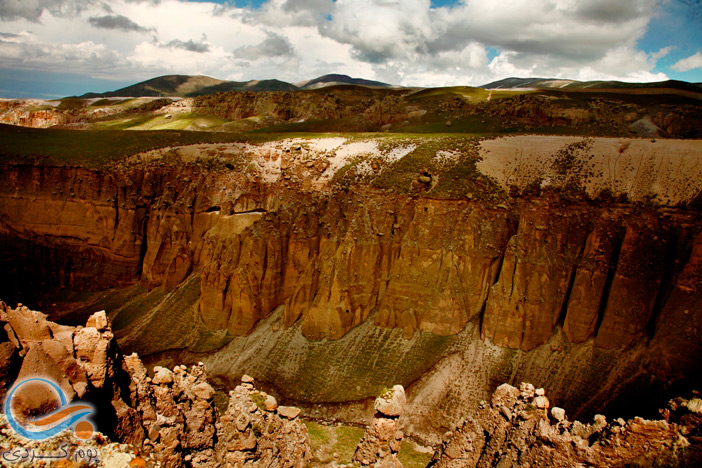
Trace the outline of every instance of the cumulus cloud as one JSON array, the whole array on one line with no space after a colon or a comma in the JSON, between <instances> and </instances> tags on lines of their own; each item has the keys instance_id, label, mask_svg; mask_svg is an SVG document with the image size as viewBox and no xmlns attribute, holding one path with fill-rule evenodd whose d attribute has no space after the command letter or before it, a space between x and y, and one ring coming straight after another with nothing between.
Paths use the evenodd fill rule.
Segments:
<instances>
[{"instance_id":1,"label":"cumulus cloud","mask_svg":"<svg viewBox=\"0 0 702 468\"><path fill-rule=\"evenodd\" d=\"M120 54L110 50L102 44L91 41L86 41L74 44L57 44L41 42L33 33L25 32L0 42L0 54L6 67L61 72L68 70L73 72L107 76L129 67L128 62Z\"/></svg>"},{"instance_id":2,"label":"cumulus cloud","mask_svg":"<svg viewBox=\"0 0 702 468\"><path fill-rule=\"evenodd\" d=\"M147 32L150 30L139 25L125 16L121 15L104 15L106 16L94 17L90 17L88 20L90 24L97 28L121 30L127 32Z\"/></svg>"},{"instance_id":3,"label":"cumulus cloud","mask_svg":"<svg viewBox=\"0 0 702 468\"><path fill-rule=\"evenodd\" d=\"M178 39L174 39L169 42L164 46L169 47L177 48L192 52L201 53L205 53L210 51L210 45L204 41L196 42L191 39L187 41L183 41Z\"/></svg>"},{"instance_id":4,"label":"cumulus cloud","mask_svg":"<svg viewBox=\"0 0 702 468\"><path fill-rule=\"evenodd\" d=\"M702 52L698 52L693 55L680 60L672 65L672 68L678 71L683 72L689 71L695 69L702 68Z\"/></svg>"},{"instance_id":5,"label":"cumulus cloud","mask_svg":"<svg viewBox=\"0 0 702 468\"><path fill-rule=\"evenodd\" d=\"M266 33L267 38L257 45L245 46L235 49L233 53L235 57L250 60L257 60L267 58L292 55L294 51L293 47L288 39L278 34L268 31Z\"/></svg>"},{"instance_id":6,"label":"cumulus cloud","mask_svg":"<svg viewBox=\"0 0 702 468\"><path fill-rule=\"evenodd\" d=\"M90 0L0 0L0 19L9 20L25 19L36 22L45 10L49 11L53 16L76 15L86 9L90 4Z\"/></svg>"},{"instance_id":7,"label":"cumulus cloud","mask_svg":"<svg viewBox=\"0 0 702 468\"><path fill-rule=\"evenodd\" d=\"M315 27L321 22L325 21L334 4L334 0L270 0L262 5L261 11L256 14L254 21L258 21L268 26L279 26L283 25L294 26L308 26Z\"/></svg>"},{"instance_id":8,"label":"cumulus cloud","mask_svg":"<svg viewBox=\"0 0 702 468\"><path fill-rule=\"evenodd\" d=\"M194 73L235 80L274 78L294 82L328 73L342 73L407 86L477 85L509 76L533 76L581 79L662 80L666 75L655 71L657 62L669 49L645 54L638 45L662 0L615 1L607 0L458 0L453 6L433 7L430 0L267 0L258 9L236 7L236 3L190 2L178 0L112 0L109 4L85 0L0 0L0 30L20 37L0 36L0 60L9 67L46 67L70 69L77 63L87 70L88 58L80 59L83 50L94 50L96 71L90 73L95 76L112 67L113 78L130 79L169 73ZM27 66L17 48L28 49ZM35 33L31 40L22 35L26 30ZM150 41L135 32L152 34ZM85 27L86 21L101 31ZM48 54L46 60L40 59L42 50ZM692 66L683 60L679 67Z\"/></svg>"}]
</instances>

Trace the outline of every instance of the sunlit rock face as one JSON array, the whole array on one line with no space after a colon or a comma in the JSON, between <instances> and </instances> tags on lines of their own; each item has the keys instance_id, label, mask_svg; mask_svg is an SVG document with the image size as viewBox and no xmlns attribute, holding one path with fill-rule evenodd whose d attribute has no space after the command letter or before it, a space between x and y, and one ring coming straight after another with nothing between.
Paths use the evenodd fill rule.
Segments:
<instances>
[{"instance_id":1,"label":"sunlit rock face","mask_svg":"<svg viewBox=\"0 0 702 468\"><path fill-rule=\"evenodd\" d=\"M437 192L443 172L416 171L404 186L388 176L411 152L384 151L377 142L348 142L342 138L203 146L177 149L178 165L167 159L173 153L154 151L99 169L21 164L5 165L0 176L0 254L4 275L0 293L8 300L30 301L57 287L89 293L110 288L130 292L105 309L119 325L114 332L125 348L149 355L179 349L183 360L203 360L213 374L227 378L250 370L258 378L282 387L287 397L314 402L358 401L376 394L390 380L408 389L407 427L429 438L452 424L503 381L531 380L546 388L569 410L590 414L632 394L636 386L692 382L699 375L702 254L702 224L693 204L700 182L674 171L636 186L637 204L623 199L607 175L592 175L574 192L569 177L544 176L554 167L526 136L521 157L543 171L539 195L524 191L533 186L524 173L513 173L513 140L481 142L481 154L473 196L457 197ZM624 148L605 139L589 144L602 167L641 145L638 141ZM682 164L699 153L694 145L683 149ZM559 147L589 159L565 139ZM344 184L350 164L358 178ZM607 189L611 198L597 198L593 191ZM588 390L607 382L597 394Z\"/></svg>"}]
</instances>

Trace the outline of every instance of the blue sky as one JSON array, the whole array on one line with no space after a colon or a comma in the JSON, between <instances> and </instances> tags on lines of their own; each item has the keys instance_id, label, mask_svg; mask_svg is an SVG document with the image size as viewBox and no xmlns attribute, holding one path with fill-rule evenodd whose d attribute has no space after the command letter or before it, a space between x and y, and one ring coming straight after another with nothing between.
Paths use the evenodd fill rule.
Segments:
<instances>
[{"instance_id":1,"label":"blue sky","mask_svg":"<svg viewBox=\"0 0 702 468\"><path fill-rule=\"evenodd\" d=\"M584 80L658 81L670 78L702 83L702 8L699 0L393 0L242 0L227 1L137 0L5 0L0 1L0 97L56 97L111 90L163 74L199 74L240 81L275 78L295 83L327 73L340 73L409 86L479 85L511 76L566 78Z\"/></svg>"}]
</instances>

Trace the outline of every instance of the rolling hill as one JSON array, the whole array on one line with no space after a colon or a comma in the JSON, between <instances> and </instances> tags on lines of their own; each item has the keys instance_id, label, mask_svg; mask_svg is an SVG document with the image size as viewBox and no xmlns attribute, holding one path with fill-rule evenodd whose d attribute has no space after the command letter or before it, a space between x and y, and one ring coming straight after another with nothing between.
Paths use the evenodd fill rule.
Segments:
<instances>
[{"instance_id":1,"label":"rolling hill","mask_svg":"<svg viewBox=\"0 0 702 468\"><path fill-rule=\"evenodd\" d=\"M691 83L675 80L670 80L658 82L641 83L637 83L617 81L580 81L568 79L546 78L525 78L511 77L478 86L481 88L488 89L510 89L519 88L552 89L556 88L563 89L675 89L687 91L698 92L702 91L702 83Z\"/></svg>"},{"instance_id":2,"label":"rolling hill","mask_svg":"<svg viewBox=\"0 0 702 468\"><path fill-rule=\"evenodd\" d=\"M195 97L213 94L218 92L239 91L294 91L304 89L315 89L325 87L341 85L351 85L371 87L387 88L393 86L386 83L358 78L352 78L346 75L330 74L310 80L294 84L275 79L259 80L253 80L242 82L221 80L207 76L171 75L161 76L113 91L99 93L93 92L82 95L81 98L132 97Z\"/></svg>"},{"instance_id":3,"label":"rolling hill","mask_svg":"<svg viewBox=\"0 0 702 468\"><path fill-rule=\"evenodd\" d=\"M337 74L327 74L314 79L297 83L297 86L302 89L313 89L330 86L341 85L351 85L386 88L394 86L386 83L358 78L353 78L347 75Z\"/></svg>"},{"instance_id":4,"label":"rolling hill","mask_svg":"<svg viewBox=\"0 0 702 468\"><path fill-rule=\"evenodd\" d=\"M184 97L204 88L216 86L226 82L222 80L200 75L193 76L185 75L167 75L147 80L136 84L113 91L101 93L88 93L80 97L85 98L108 97L153 97L176 96Z\"/></svg>"}]
</instances>

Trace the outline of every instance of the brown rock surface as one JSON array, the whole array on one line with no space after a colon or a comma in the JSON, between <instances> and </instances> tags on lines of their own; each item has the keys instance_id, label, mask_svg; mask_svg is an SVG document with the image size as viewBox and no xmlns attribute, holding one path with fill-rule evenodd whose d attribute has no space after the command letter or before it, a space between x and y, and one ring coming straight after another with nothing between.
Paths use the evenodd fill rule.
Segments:
<instances>
[{"instance_id":1,"label":"brown rock surface","mask_svg":"<svg viewBox=\"0 0 702 468\"><path fill-rule=\"evenodd\" d=\"M526 391L504 384L497 388L490 403L483 402L473 416L461 426L447 434L431 465L438 468L447 467L508 466L514 467L613 466L657 466L661 463L671 466L694 466L702 460L702 446L695 436L702 428L702 418L688 409L689 402L679 399L671 401L668 409L662 411L665 420L648 420L636 418L626 422L622 420L608 424L603 416L597 414L592 424L584 424L578 421L571 423L562 414L552 411L554 417L550 419L546 410L539 408L537 400L546 397Z\"/></svg>"},{"instance_id":2,"label":"brown rock surface","mask_svg":"<svg viewBox=\"0 0 702 468\"><path fill-rule=\"evenodd\" d=\"M599 138L575 160L603 169L570 192L557 185L583 173L559 174L556 155L583 140L578 137L520 136L479 142L483 160L460 170L478 170L498 179L491 197L471 186L471 193L433 192L436 183L462 184L464 177L432 171L431 188L421 184L423 193L394 180L338 188L339 170L365 158L369 177L386 174L391 152L381 152L382 141L350 141L340 138L282 140L263 144L199 145L145 153L99 169L4 163L0 176L0 271L6 273L0 291L16 300L37 290L49 308L54 301L48 291L80 290L105 302L96 307L73 303L58 305L56 312L80 310L66 319L82 324L92 311L110 307L116 335L125 348L179 363L204 361L213 374L225 381L254 369L260 382L278 384L287 398L315 403L359 401L375 395L390 380L408 386L408 416L412 428L429 428L435 436L460 420L461 414L489 395L496 382L531 380L548 387L568 413L592 415L637 395L700 378L700 247L702 227L694 199L700 188L698 142ZM74 393L94 391L103 379L99 362L111 352L91 329L103 334L98 319L76 335L84 365L75 364ZM533 147L543 148L540 184L527 177L515 186L519 195L507 196L514 167L530 166ZM52 329L67 351L34 349L51 361L34 360L46 369L58 361L76 362L73 333ZM397 163L453 156L418 154L402 142ZM16 347L4 343L0 353L11 363L33 346ZM17 376L19 367L8 363L4 372ZM357 374L367 376L355 386L346 383ZM249 169L227 169L225 160ZM424 171L407 175L414 182ZM378 358L370 367L368 354ZM91 293L112 286L111 292Z\"/></svg>"},{"instance_id":3,"label":"brown rock surface","mask_svg":"<svg viewBox=\"0 0 702 468\"><path fill-rule=\"evenodd\" d=\"M60 383L69 400L79 396L94 403L101 422L115 425L101 428L119 440L134 445L166 466L198 466L202 467L241 466L245 462L254 467L279 467L302 468L311 456L306 427L296 418L300 410L293 407L284 407L283 414L278 414L277 405L266 404L266 411L260 411L251 398L255 391L241 386L231 393L228 411L221 417L214 404L215 391L208 382L204 364L195 365L188 371L185 366L176 366L172 371L162 367L154 368L154 378L149 378L145 367L136 353L123 358L119 352L104 312L93 314L86 323L100 327L61 327L47 320L45 315L22 307L13 310L0 301L0 318L6 325L5 330L14 340L2 342L18 348L22 357L19 379L26 375L49 377ZM15 404L14 410L23 414L52 403L41 399L54 396L35 394L31 400L25 399Z\"/></svg>"},{"instance_id":4,"label":"brown rock surface","mask_svg":"<svg viewBox=\"0 0 702 468\"><path fill-rule=\"evenodd\" d=\"M374 405L376 413L372 423L366 430L353 456L353 460L363 466L369 466L377 468L402 468L402 464L397 458L404 435L400 428L400 417L404 409L406 399L404 389L401 385L395 385L392 389L388 390L377 398Z\"/></svg>"}]
</instances>

